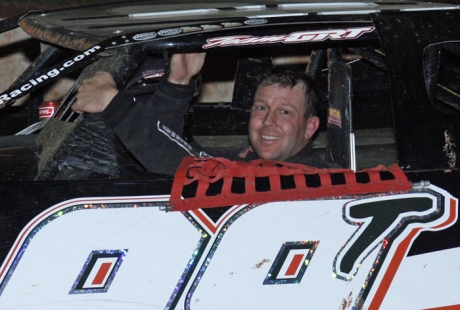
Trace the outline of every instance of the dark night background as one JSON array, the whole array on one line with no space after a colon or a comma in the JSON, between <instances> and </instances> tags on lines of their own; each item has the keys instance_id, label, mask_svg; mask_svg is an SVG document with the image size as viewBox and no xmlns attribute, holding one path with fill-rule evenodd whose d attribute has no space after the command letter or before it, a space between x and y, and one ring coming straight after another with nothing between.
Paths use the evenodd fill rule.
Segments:
<instances>
[{"instance_id":1,"label":"dark night background","mask_svg":"<svg viewBox=\"0 0 460 310\"><path fill-rule=\"evenodd\" d=\"M49 10L67 8L80 6L85 5L100 4L104 3L117 2L121 1L105 0L0 0L0 18L5 18L25 13L31 10ZM441 1L421 1L424 2L435 2L456 4L460 4L460 0L443 0ZM226 1L218 0L216 1L229 2L233 1Z\"/></svg>"}]
</instances>

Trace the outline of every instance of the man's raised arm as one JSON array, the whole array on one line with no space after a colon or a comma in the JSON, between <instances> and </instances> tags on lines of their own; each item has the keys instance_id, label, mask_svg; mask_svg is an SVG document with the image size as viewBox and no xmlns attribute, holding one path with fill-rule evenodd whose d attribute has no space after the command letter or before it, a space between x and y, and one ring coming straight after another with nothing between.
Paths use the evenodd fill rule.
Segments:
<instances>
[{"instance_id":1,"label":"man's raised arm","mask_svg":"<svg viewBox=\"0 0 460 310\"><path fill-rule=\"evenodd\" d=\"M75 112L81 113L85 112L90 113L99 113L104 111L119 91L116 87L116 84L111 74L103 71L99 71L94 76L89 79L82 81L81 85L78 89L76 100L72 108ZM192 78L199 73L204 63L205 57L205 53L192 53L188 54L174 54L171 59L170 70L168 77L168 81L173 84L185 85L189 84Z\"/></svg>"},{"instance_id":2,"label":"man's raised arm","mask_svg":"<svg viewBox=\"0 0 460 310\"><path fill-rule=\"evenodd\" d=\"M77 93L77 101L73 108L76 112L101 113L108 127L114 131L126 147L134 156L148 171L165 174L174 174L183 157L193 153L191 147L181 139L184 127L184 117L189 108L189 104L195 91L195 84L192 79L201 69L204 63L205 54L176 54L171 57L170 70L168 75L162 78L155 92L147 102L137 102L129 95L123 91L118 91L111 75L106 72L99 73L93 77L83 82Z\"/></svg>"}]
</instances>

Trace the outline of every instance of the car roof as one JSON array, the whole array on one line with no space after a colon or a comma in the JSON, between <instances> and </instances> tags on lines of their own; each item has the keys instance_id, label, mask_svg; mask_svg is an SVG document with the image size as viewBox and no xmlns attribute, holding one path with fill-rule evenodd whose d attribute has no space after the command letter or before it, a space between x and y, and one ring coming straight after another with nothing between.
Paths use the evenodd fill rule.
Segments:
<instances>
[{"instance_id":1,"label":"car roof","mask_svg":"<svg viewBox=\"0 0 460 310\"><path fill-rule=\"evenodd\" d=\"M181 35L192 35L198 32L218 32L229 28L233 30L243 27L264 27L280 23L284 25L309 22L322 23L330 23L334 21L365 21L370 22L369 14L390 11L423 11L453 9L458 9L457 5L410 1L377 1L371 2L346 0L340 1L256 1L234 2L208 1L192 2L184 0L174 1L149 1L121 2L90 6L46 12L32 12L23 17L20 22L21 27L30 35L44 41L74 49L83 50L104 40L129 34L176 29L181 29ZM171 31L169 35L175 34Z\"/></svg>"}]
</instances>

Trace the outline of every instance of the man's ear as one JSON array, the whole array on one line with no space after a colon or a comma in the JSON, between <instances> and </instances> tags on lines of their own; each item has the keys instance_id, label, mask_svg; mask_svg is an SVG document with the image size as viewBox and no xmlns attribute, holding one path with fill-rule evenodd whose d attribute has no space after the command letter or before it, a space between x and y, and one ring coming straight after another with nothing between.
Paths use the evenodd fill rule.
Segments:
<instances>
[{"instance_id":1,"label":"man's ear","mask_svg":"<svg viewBox=\"0 0 460 310\"><path fill-rule=\"evenodd\" d=\"M305 134L305 138L308 140L310 140L315 133L319 126L320 122L319 118L317 116L313 116L309 118L307 122L307 128Z\"/></svg>"}]
</instances>

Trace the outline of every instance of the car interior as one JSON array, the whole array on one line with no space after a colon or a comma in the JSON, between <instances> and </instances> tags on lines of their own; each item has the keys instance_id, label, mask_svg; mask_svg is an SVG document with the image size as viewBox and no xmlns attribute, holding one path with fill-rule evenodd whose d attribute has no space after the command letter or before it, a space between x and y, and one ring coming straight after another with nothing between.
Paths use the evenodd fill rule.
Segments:
<instances>
[{"instance_id":1,"label":"car interior","mask_svg":"<svg viewBox=\"0 0 460 310\"><path fill-rule=\"evenodd\" d=\"M231 49L223 53L213 50L208 52L206 62L198 79L196 95L186 116L186 129L183 135L188 141L194 141L206 146L229 147L247 146L247 125L251 103L257 81L266 70L279 65L288 65L302 67L308 76L317 81L321 102L318 113L322 122L314 141L315 150L328 161L356 171L383 164L387 166L397 162L397 157L392 122L389 84L387 76L384 56L377 46L326 46L321 49L311 49L308 45L300 45ZM0 137L1 151L5 154L15 154L15 162L22 173L4 174L4 180L51 180L152 177L105 126L99 115L80 115L72 112L70 108L77 88L77 81L61 101L55 115L27 133ZM134 96L138 101L147 100L154 91L159 80L167 69L170 55L166 53L141 55L137 48L124 48L110 57L103 58L85 68L76 80L82 80L98 70L113 72L118 85ZM39 69L49 65L53 56L67 56L57 47L50 47L37 60L34 66ZM35 72L31 71L24 74L23 80Z\"/></svg>"}]
</instances>

